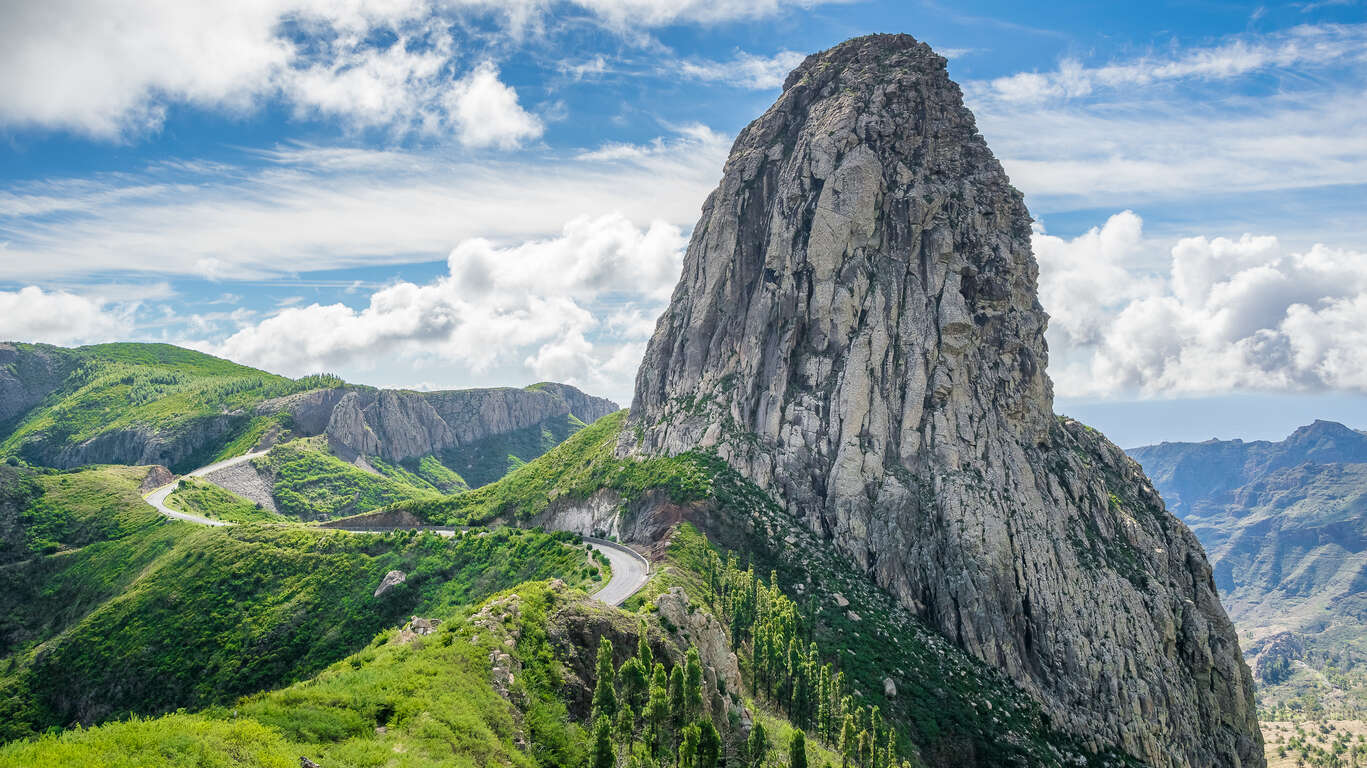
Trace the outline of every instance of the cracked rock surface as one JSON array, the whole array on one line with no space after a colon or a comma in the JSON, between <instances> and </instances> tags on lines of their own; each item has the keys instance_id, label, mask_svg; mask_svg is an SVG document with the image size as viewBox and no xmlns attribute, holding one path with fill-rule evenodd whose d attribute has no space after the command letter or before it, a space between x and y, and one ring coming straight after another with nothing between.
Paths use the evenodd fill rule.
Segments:
<instances>
[{"instance_id":1,"label":"cracked rock surface","mask_svg":"<svg viewBox=\"0 0 1367 768\"><path fill-rule=\"evenodd\" d=\"M692 235L681 279L647 349L619 453L668 454L709 447L780 500L793 515L960 647L1003 670L1041 702L1058 725L1099 747L1115 746L1158 766L1261 766L1263 762L1250 676L1212 581L1205 554L1191 533L1170 514L1139 467L1102 436L1077 422L1054 417L1044 332L1048 318L1038 302L1029 213L980 135L941 57L905 34L862 37L809 57L789 76L779 100L741 133Z\"/></svg>"}]
</instances>

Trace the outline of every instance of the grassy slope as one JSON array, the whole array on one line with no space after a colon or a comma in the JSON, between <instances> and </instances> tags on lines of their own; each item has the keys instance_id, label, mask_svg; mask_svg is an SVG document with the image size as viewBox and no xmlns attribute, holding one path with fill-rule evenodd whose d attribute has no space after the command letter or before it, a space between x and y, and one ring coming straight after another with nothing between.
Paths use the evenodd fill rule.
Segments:
<instances>
[{"instance_id":1,"label":"grassy slope","mask_svg":"<svg viewBox=\"0 0 1367 768\"><path fill-rule=\"evenodd\" d=\"M489 653L502 649L500 639L486 632L476 639L463 622L450 621L433 636L404 646L394 642L392 632L379 636L369 646L304 683L239 701L231 710L217 709L194 715L179 714L153 720L117 723L0 748L0 766L86 764L105 764L154 767L187 765L203 754L211 766L297 766L301 754L331 768L354 766L532 766L537 764L512 742L520 717L513 705L498 695L489 683ZM575 765L584 751L583 731L565 721L561 712L539 719L563 738L543 738L541 747L557 741L566 746ZM522 620L532 626L545 615L546 589L526 586ZM539 666L551 666L555 662L542 654L520 653Z\"/></svg>"},{"instance_id":2,"label":"grassy slope","mask_svg":"<svg viewBox=\"0 0 1367 768\"><path fill-rule=\"evenodd\" d=\"M435 497L438 492L432 485L396 466L380 462L389 475L376 475L344 461L328 452L325 438L302 438L274 447L264 456L252 460L254 466L273 479L273 496L280 514L307 521L331 519L370 510L401 500Z\"/></svg>"},{"instance_id":3,"label":"grassy slope","mask_svg":"<svg viewBox=\"0 0 1367 768\"><path fill-rule=\"evenodd\" d=\"M166 344L117 343L82 347L70 351L77 358L75 369L60 388L27 414L0 444L0 455L27 455L25 444L74 445L111 431L141 426L173 434L194 429L200 420L227 412L242 410L266 399L321 386L335 386L342 383L334 377L312 377L294 381L212 356ZM245 433L261 427L244 416L240 432ZM192 460L207 462L215 457L206 454Z\"/></svg>"},{"instance_id":4,"label":"grassy slope","mask_svg":"<svg viewBox=\"0 0 1367 768\"><path fill-rule=\"evenodd\" d=\"M61 472L5 467L0 470L0 495L10 500L10 514L0 522L6 533L0 553L0 563L7 563L41 554L49 554L82 547L94 541L118 538L157 519L157 513L142 501L138 487L149 471L146 467L102 466Z\"/></svg>"},{"instance_id":5,"label":"grassy slope","mask_svg":"<svg viewBox=\"0 0 1367 768\"><path fill-rule=\"evenodd\" d=\"M173 509L213 519L237 523L270 522L287 522L289 518L266 509L259 508L253 502L209 482L190 477L180 479L176 489L167 498L166 505Z\"/></svg>"},{"instance_id":6,"label":"grassy slope","mask_svg":"<svg viewBox=\"0 0 1367 768\"><path fill-rule=\"evenodd\" d=\"M149 720L113 723L0 747L0 766L86 764L157 768L184 765L268 767L297 765L300 754L330 768L524 766L584 766L589 749L586 725L571 714L565 698L568 670L576 663L560 655L555 637L569 624L635 632L637 618L587 600L581 593L526 583L490 602L475 616L454 618L430 636L403 645L393 632L384 633L363 650L329 667L307 682L241 699L231 706ZM505 650L515 657L518 670L506 699L491 684L490 657ZM791 724L768 711L755 710L776 745L770 760L785 759ZM810 765L838 765L835 755L816 743L808 742ZM622 643L621 651L629 654L635 643ZM651 632L660 637L662 630L656 621ZM595 648L580 651L591 660ZM517 612L505 612L516 600Z\"/></svg>"},{"instance_id":7,"label":"grassy slope","mask_svg":"<svg viewBox=\"0 0 1367 768\"><path fill-rule=\"evenodd\" d=\"M140 499L136 468L109 467L38 477L72 498L85 498L76 515L109 515L122 521L94 539L77 525L84 546L0 566L0 735L11 737L74 721L91 722L128 712L155 712L207 703L301 678L365 644L378 631L416 613L445 613L524 580L560 576L574 583L591 583L591 573L581 548L566 545L569 537L519 531L445 538L429 534L356 535L295 528L240 527L211 529L163 520ZM404 570L408 581L377 599L371 593L390 569ZM41 519L57 500L46 499L32 515ZM111 494L77 494L73 489L101 486ZM107 508L108 498L121 499L121 508Z\"/></svg>"},{"instance_id":8,"label":"grassy slope","mask_svg":"<svg viewBox=\"0 0 1367 768\"><path fill-rule=\"evenodd\" d=\"M669 458L653 458L642 461L616 461L613 456L616 437L626 416L626 410L605 417L577 433L539 458L514 470L497 482L466 492L440 499L403 502L394 505L438 524L477 524L502 517L526 520L543 511L557 498L585 498L598 489L611 488L620 491L628 501L654 488L666 488L677 501L707 497L711 490L712 475L716 469L716 458L698 454Z\"/></svg>"}]
</instances>

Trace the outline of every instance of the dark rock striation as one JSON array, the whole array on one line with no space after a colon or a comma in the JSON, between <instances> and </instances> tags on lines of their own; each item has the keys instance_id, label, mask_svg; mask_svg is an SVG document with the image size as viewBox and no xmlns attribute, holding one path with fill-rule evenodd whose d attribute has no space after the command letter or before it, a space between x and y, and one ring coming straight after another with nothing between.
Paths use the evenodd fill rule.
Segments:
<instances>
[{"instance_id":1,"label":"dark rock striation","mask_svg":"<svg viewBox=\"0 0 1367 768\"><path fill-rule=\"evenodd\" d=\"M647 348L620 453L668 454L709 447L784 503L788 511L958 645L1006 672L1041 701L1059 726L1101 747L1116 746L1155 766L1247 766L1264 764L1249 675L1197 539L1169 513L1137 464L1092 429L1053 415L1044 331L1048 319L1038 302L1028 211L983 141L941 57L906 35L862 37L809 57L788 77L779 101L741 133L691 238L679 285Z\"/></svg>"},{"instance_id":2,"label":"dark rock striation","mask_svg":"<svg viewBox=\"0 0 1367 768\"><path fill-rule=\"evenodd\" d=\"M391 461L440 453L448 449L471 445L493 436L531 428L556 417L574 416L588 424L619 409L611 400L590 396L569 385L545 383L522 389L498 388L421 392L348 387L310 391L263 403L257 410L262 414L286 412L291 416L294 436L326 435L335 451L356 456L378 456Z\"/></svg>"}]
</instances>

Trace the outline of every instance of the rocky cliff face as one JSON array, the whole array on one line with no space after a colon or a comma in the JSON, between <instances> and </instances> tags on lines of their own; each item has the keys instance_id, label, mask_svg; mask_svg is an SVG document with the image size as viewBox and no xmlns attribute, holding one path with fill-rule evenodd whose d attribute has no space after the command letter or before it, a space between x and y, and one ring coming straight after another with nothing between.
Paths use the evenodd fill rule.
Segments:
<instances>
[{"instance_id":1,"label":"rocky cliff face","mask_svg":"<svg viewBox=\"0 0 1367 768\"><path fill-rule=\"evenodd\" d=\"M72 369L74 362L69 350L45 345L19 345L12 343L0 343L0 428L10 426L29 410L37 405L50 393L57 389Z\"/></svg>"},{"instance_id":2,"label":"rocky cliff face","mask_svg":"<svg viewBox=\"0 0 1367 768\"><path fill-rule=\"evenodd\" d=\"M533 427L552 418L572 415L588 424L618 409L611 400L590 396L569 385L546 383L523 389L503 388L420 392L346 387L302 393L264 403L257 410L265 415L285 411L291 415L296 436L327 435L334 449L360 456L379 456L392 461L438 453L451 448L470 445L490 437Z\"/></svg>"},{"instance_id":3,"label":"rocky cliff face","mask_svg":"<svg viewBox=\"0 0 1367 768\"><path fill-rule=\"evenodd\" d=\"M1096 432L1054 417L1043 332L1048 319L1038 303L1028 213L980 135L940 57L908 36L861 37L809 58L789 76L779 101L741 133L692 236L679 285L647 349L620 453L668 454L708 447L784 502L785 508L961 647L1003 670L1043 702L1060 727L1103 745L1115 745L1154 765L1262 765L1249 673L1195 537L1167 512L1138 466Z\"/></svg>"}]
</instances>

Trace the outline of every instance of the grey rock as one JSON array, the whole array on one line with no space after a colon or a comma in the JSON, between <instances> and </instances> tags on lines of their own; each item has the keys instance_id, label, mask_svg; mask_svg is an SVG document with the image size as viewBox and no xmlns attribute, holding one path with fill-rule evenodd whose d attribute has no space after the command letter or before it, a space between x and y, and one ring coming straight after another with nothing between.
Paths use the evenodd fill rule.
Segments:
<instances>
[{"instance_id":1,"label":"grey rock","mask_svg":"<svg viewBox=\"0 0 1367 768\"><path fill-rule=\"evenodd\" d=\"M391 570L385 575L373 594L377 598L394 587L406 581L406 574L398 570ZM413 617L413 623L416 632L416 626L419 618ZM430 630L430 622L426 629ZM419 632L419 634L426 634L426 632ZM424 618L422 621L427 622Z\"/></svg>"},{"instance_id":2,"label":"grey rock","mask_svg":"<svg viewBox=\"0 0 1367 768\"><path fill-rule=\"evenodd\" d=\"M274 513L279 511L274 501L272 480L261 472L253 462L249 461L226 467L205 475L204 479L247 499Z\"/></svg>"},{"instance_id":3,"label":"grey rock","mask_svg":"<svg viewBox=\"0 0 1367 768\"><path fill-rule=\"evenodd\" d=\"M897 688L894 680L890 677L885 677L883 681L884 693L885 697L889 699L895 699L897 695Z\"/></svg>"},{"instance_id":4,"label":"grey rock","mask_svg":"<svg viewBox=\"0 0 1367 768\"><path fill-rule=\"evenodd\" d=\"M503 388L419 392L348 387L302 393L264 402L256 411L261 414L290 413L295 437L325 434L334 450L349 457L377 455L391 461L439 453L445 449L473 444L490 437L532 427L554 417L572 414L587 424L619 409L611 400L590 396L569 385L545 383L523 389Z\"/></svg>"},{"instance_id":5,"label":"grey rock","mask_svg":"<svg viewBox=\"0 0 1367 768\"><path fill-rule=\"evenodd\" d=\"M711 693L708 703L713 719L725 723L730 712L734 712L739 719L742 708L737 703L715 693L721 690L736 692L742 690L737 654L733 652L725 630L712 613L690 604L689 597L681 587L673 587L655 599L655 605L666 626L673 627L682 647L692 646L697 648L705 680L704 690Z\"/></svg>"},{"instance_id":6,"label":"grey rock","mask_svg":"<svg viewBox=\"0 0 1367 768\"><path fill-rule=\"evenodd\" d=\"M0 428L13 425L26 412L37 405L50 393L58 388L74 368L73 354L68 350L43 344L28 344L0 343Z\"/></svg>"},{"instance_id":7,"label":"grey rock","mask_svg":"<svg viewBox=\"0 0 1367 768\"><path fill-rule=\"evenodd\" d=\"M957 645L1002 670L1040 701L1055 723L1097 747L1115 746L1157 766L1263 766L1250 675L1195 536L1170 515L1137 465L1095 431L1053 415L1044 332L1047 318L1038 301L1028 211L979 134L941 57L906 35L863 37L807 58L788 78L778 102L741 132L693 233L677 289L648 346L618 453L658 455L709 447L782 502L788 511Z\"/></svg>"}]
</instances>

